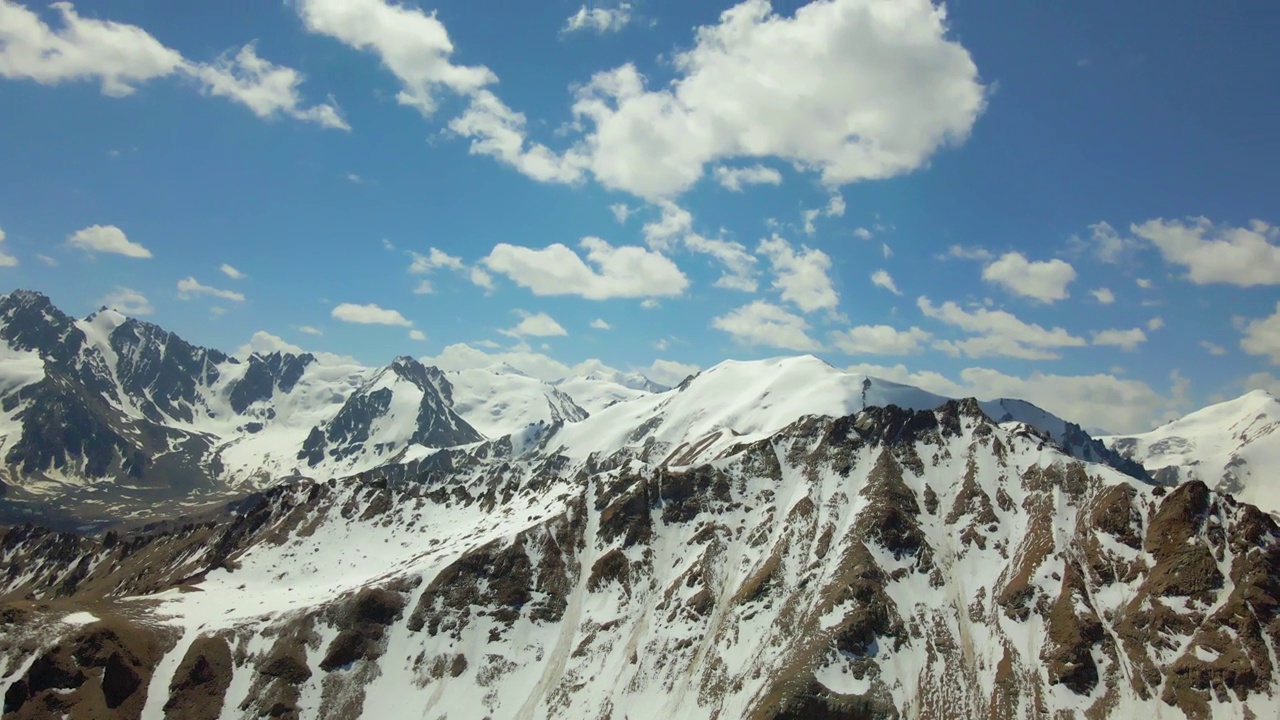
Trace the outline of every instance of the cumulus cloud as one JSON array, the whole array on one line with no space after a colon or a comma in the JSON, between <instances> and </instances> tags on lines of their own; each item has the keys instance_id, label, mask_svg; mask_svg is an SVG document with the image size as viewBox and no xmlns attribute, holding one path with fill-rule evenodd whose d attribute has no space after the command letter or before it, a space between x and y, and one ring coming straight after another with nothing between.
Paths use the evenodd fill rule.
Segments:
<instances>
[{"instance_id":1,"label":"cumulus cloud","mask_svg":"<svg viewBox=\"0 0 1280 720\"><path fill-rule=\"evenodd\" d=\"M471 139L469 150L472 154L488 156L510 166L526 176L539 182L573 184L581 179L587 166L587 158L575 150L558 154L541 143L526 143L526 115L512 109L493 93L487 90L478 90L472 94L469 104L463 114L450 121L449 129L457 135Z\"/></svg>"},{"instance_id":2,"label":"cumulus cloud","mask_svg":"<svg viewBox=\"0 0 1280 720\"><path fill-rule=\"evenodd\" d=\"M305 325L295 327L297 330L302 333L315 336L323 336L323 331L312 326Z\"/></svg>"},{"instance_id":3,"label":"cumulus cloud","mask_svg":"<svg viewBox=\"0 0 1280 720\"><path fill-rule=\"evenodd\" d=\"M130 241L121 229L112 225L93 225L78 231L69 237L68 241L70 245L91 253L99 253L118 254L126 257L137 258L151 258L153 254L149 250L140 244Z\"/></svg>"},{"instance_id":4,"label":"cumulus cloud","mask_svg":"<svg viewBox=\"0 0 1280 720\"><path fill-rule=\"evenodd\" d=\"M889 291L896 295L902 295L901 291L897 288L896 284L891 276L886 270L881 269L872 274L871 279L873 285L880 287Z\"/></svg>"},{"instance_id":5,"label":"cumulus cloud","mask_svg":"<svg viewBox=\"0 0 1280 720\"><path fill-rule=\"evenodd\" d=\"M331 317L348 323L385 325L411 327L412 323L403 316L400 312L393 309L385 309L375 304L364 304L342 303L332 308Z\"/></svg>"},{"instance_id":6,"label":"cumulus cloud","mask_svg":"<svg viewBox=\"0 0 1280 720\"><path fill-rule=\"evenodd\" d=\"M612 326L606 321L600 318L596 318L590 323L590 327L594 329L607 331L612 329Z\"/></svg>"},{"instance_id":7,"label":"cumulus cloud","mask_svg":"<svg viewBox=\"0 0 1280 720\"><path fill-rule=\"evenodd\" d=\"M154 308L148 299L141 293L130 288L117 286L113 291L98 301L98 305L116 310L126 315L140 316L153 314Z\"/></svg>"},{"instance_id":8,"label":"cumulus cloud","mask_svg":"<svg viewBox=\"0 0 1280 720\"><path fill-rule=\"evenodd\" d=\"M1115 297L1113 292L1107 288L1098 288L1090 291L1090 294L1101 304L1107 305L1115 302Z\"/></svg>"},{"instance_id":9,"label":"cumulus cloud","mask_svg":"<svg viewBox=\"0 0 1280 720\"><path fill-rule=\"evenodd\" d=\"M650 248L660 251L668 251L675 241L691 231L693 219L691 213L670 201L661 201L656 203L661 212L659 219L645 224L642 229L643 234Z\"/></svg>"},{"instance_id":10,"label":"cumulus cloud","mask_svg":"<svg viewBox=\"0 0 1280 720\"><path fill-rule=\"evenodd\" d=\"M1159 330L1165 326L1165 320L1161 317L1153 317L1146 323L1148 331L1155 331Z\"/></svg>"},{"instance_id":11,"label":"cumulus cloud","mask_svg":"<svg viewBox=\"0 0 1280 720\"><path fill-rule=\"evenodd\" d=\"M512 329L501 331L505 334L517 337L529 336L538 337L567 336L567 331L562 326L545 312L531 313L523 311L516 311L523 319Z\"/></svg>"},{"instance_id":12,"label":"cumulus cloud","mask_svg":"<svg viewBox=\"0 0 1280 720\"><path fill-rule=\"evenodd\" d=\"M911 385L948 397L975 397L986 400L1008 397L1024 399L1088 429L1102 429L1119 433L1145 432L1166 420L1170 414L1179 411L1177 393L1171 388L1168 394L1157 392L1144 382L1117 378L1113 375L1103 374L1073 376L1037 373L1024 377L1009 375L993 369L978 367L964 368L955 380L935 372L912 372L902 365L887 366L867 364L849 366L850 371Z\"/></svg>"},{"instance_id":13,"label":"cumulus cloud","mask_svg":"<svg viewBox=\"0 0 1280 720\"><path fill-rule=\"evenodd\" d=\"M782 175L778 170L759 164L749 166L737 167L718 166L714 168L715 181L725 188L733 192L741 192L746 186L763 184L774 185L780 185L782 181Z\"/></svg>"},{"instance_id":14,"label":"cumulus cloud","mask_svg":"<svg viewBox=\"0 0 1280 720\"><path fill-rule=\"evenodd\" d=\"M590 7L584 5L576 12L567 19L562 29L562 33L567 34L583 31L588 31L600 34L620 31L632 21L631 11L632 7L630 3L620 2L614 7L602 7L594 4Z\"/></svg>"},{"instance_id":15,"label":"cumulus cloud","mask_svg":"<svg viewBox=\"0 0 1280 720\"><path fill-rule=\"evenodd\" d=\"M465 343L456 343L445 347L439 355L419 358L425 364L435 366L444 371L457 371L490 367L497 364L504 363L529 376L548 381L552 381L573 375L573 368L544 354L535 352L522 342L514 347L491 352L477 348Z\"/></svg>"},{"instance_id":16,"label":"cumulus cloud","mask_svg":"<svg viewBox=\"0 0 1280 720\"><path fill-rule=\"evenodd\" d=\"M330 365L355 365L359 363L354 357L325 352L309 351L278 336L265 331L257 331L251 336L250 340L236 351L236 355L240 357L246 357L252 354L268 355L276 352L295 355L310 353L322 363Z\"/></svg>"},{"instance_id":17,"label":"cumulus cloud","mask_svg":"<svg viewBox=\"0 0 1280 720\"><path fill-rule=\"evenodd\" d=\"M1245 322L1242 328L1243 337L1240 343L1240 348L1250 355L1265 356L1272 364L1280 365L1280 302L1277 302L1275 313L1266 317Z\"/></svg>"},{"instance_id":18,"label":"cumulus cloud","mask_svg":"<svg viewBox=\"0 0 1280 720\"><path fill-rule=\"evenodd\" d=\"M333 128L348 129L334 106L326 103L304 108L297 88L304 79L296 70L261 59L251 43L210 63L189 61L141 28L127 24L81 17L70 2L56 2L51 5L60 16L61 26L54 29L35 13L11 0L0 0L0 77L29 80L46 85L77 81L97 81L104 95L119 97L130 95L144 82L176 75L193 81L206 94L224 97L244 105L261 118L283 115Z\"/></svg>"},{"instance_id":19,"label":"cumulus cloud","mask_svg":"<svg viewBox=\"0 0 1280 720\"><path fill-rule=\"evenodd\" d=\"M714 319L712 324L715 328L731 334L736 341L745 345L771 347L799 351L821 350L821 344L808 335L809 325L803 318L788 312L783 308L764 301L756 301Z\"/></svg>"},{"instance_id":20,"label":"cumulus cloud","mask_svg":"<svg viewBox=\"0 0 1280 720\"><path fill-rule=\"evenodd\" d=\"M829 337L831 345L847 355L875 354L880 355L906 355L915 354L924 350L924 344L932 338L931 334L917 327L902 330L886 325L857 326L845 331L832 332Z\"/></svg>"},{"instance_id":21,"label":"cumulus cloud","mask_svg":"<svg viewBox=\"0 0 1280 720\"><path fill-rule=\"evenodd\" d=\"M837 0L800 6L790 18L773 12L768 0L747 0L723 12L716 24L697 28L694 46L672 58L678 77L666 87L650 90L633 64L602 72L578 90L573 113L591 128L585 139L593 174L605 185L651 199L671 197L696 184L707 164L734 157L777 157L819 172L826 183L835 185L902 174L923 165L939 147L964 140L985 105L985 92L969 52L948 36L944 11L927 0L887 3L874 0Z\"/></svg>"},{"instance_id":22,"label":"cumulus cloud","mask_svg":"<svg viewBox=\"0 0 1280 720\"><path fill-rule=\"evenodd\" d=\"M982 274L983 280L999 285L1017 296L1028 297L1048 304L1068 297L1067 287L1077 276L1073 267L1067 262L1057 259L1049 261L1029 261L1021 253L1009 252L986 266Z\"/></svg>"},{"instance_id":23,"label":"cumulus cloud","mask_svg":"<svg viewBox=\"0 0 1280 720\"><path fill-rule=\"evenodd\" d=\"M1216 356L1224 356L1228 353L1227 349L1209 341L1205 340L1200 342L1200 346L1206 350L1210 354Z\"/></svg>"},{"instance_id":24,"label":"cumulus cloud","mask_svg":"<svg viewBox=\"0 0 1280 720\"><path fill-rule=\"evenodd\" d=\"M410 340L417 341L421 342L427 339L426 335L421 330L415 329L409 330L408 336Z\"/></svg>"},{"instance_id":25,"label":"cumulus cloud","mask_svg":"<svg viewBox=\"0 0 1280 720\"><path fill-rule=\"evenodd\" d=\"M198 296L205 296L214 297L233 302L242 302L246 299L242 293L221 289L201 284L193 277L189 277L180 280L177 284L180 299L188 300Z\"/></svg>"},{"instance_id":26,"label":"cumulus cloud","mask_svg":"<svg viewBox=\"0 0 1280 720\"><path fill-rule=\"evenodd\" d=\"M946 252L936 257L941 260L956 259L975 260L986 261L990 260L995 256L988 250L979 246L965 246L952 244Z\"/></svg>"},{"instance_id":27,"label":"cumulus cloud","mask_svg":"<svg viewBox=\"0 0 1280 720\"><path fill-rule=\"evenodd\" d=\"M1088 241L1076 239L1075 245L1091 248L1095 257L1104 263L1117 264L1128 259L1140 248L1140 243L1132 238L1122 236L1109 224L1105 222L1100 222L1089 226L1090 236Z\"/></svg>"},{"instance_id":28,"label":"cumulus cloud","mask_svg":"<svg viewBox=\"0 0 1280 720\"><path fill-rule=\"evenodd\" d=\"M431 247L426 255L415 252L410 252L412 262L409 268L409 272L415 274L427 274L438 268L446 268L458 271L464 270L465 266L460 258L452 256L437 248Z\"/></svg>"},{"instance_id":29,"label":"cumulus cloud","mask_svg":"<svg viewBox=\"0 0 1280 720\"><path fill-rule=\"evenodd\" d=\"M586 252L586 262L568 246L557 243L541 249L499 243L482 262L490 270L505 276L537 295L575 295L594 300L625 298L679 296L688 286L689 280L672 261L662 254L637 246L613 247L600 238L588 237L579 244Z\"/></svg>"},{"instance_id":30,"label":"cumulus cloud","mask_svg":"<svg viewBox=\"0 0 1280 720\"><path fill-rule=\"evenodd\" d=\"M724 267L724 273L714 282L715 287L754 293L757 289L756 271L757 259L743 245L737 242L708 238L695 234L685 236L685 247L694 252L710 255Z\"/></svg>"},{"instance_id":31,"label":"cumulus cloud","mask_svg":"<svg viewBox=\"0 0 1280 720\"><path fill-rule=\"evenodd\" d=\"M1280 229L1256 219L1246 227L1215 225L1208 218L1198 217L1185 220L1167 221L1160 218L1130 227L1133 234L1155 246L1167 262L1185 267L1188 279L1197 284L1221 283L1245 287L1264 285L1280 285Z\"/></svg>"},{"instance_id":32,"label":"cumulus cloud","mask_svg":"<svg viewBox=\"0 0 1280 720\"><path fill-rule=\"evenodd\" d=\"M255 47L251 42L233 54L228 52L210 64L186 64L186 71L200 81L203 91L209 95L227 98L243 105L260 118L267 119L283 116L314 123L326 128L346 130L351 129L333 104L321 104L305 107L299 89L304 78L297 70L267 61L257 55Z\"/></svg>"},{"instance_id":33,"label":"cumulus cloud","mask_svg":"<svg viewBox=\"0 0 1280 720\"><path fill-rule=\"evenodd\" d=\"M822 251L804 246L797 252L789 242L775 234L771 238L760 241L757 251L769 259L775 276L771 286L781 292L782 298L807 313L822 309L835 310L839 299L828 272L833 264L830 257Z\"/></svg>"},{"instance_id":34,"label":"cumulus cloud","mask_svg":"<svg viewBox=\"0 0 1280 720\"><path fill-rule=\"evenodd\" d=\"M625 203L615 203L608 206L615 219L620 224L625 224L630 215L636 211Z\"/></svg>"},{"instance_id":35,"label":"cumulus cloud","mask_svg":"<svg viewBox=\"0 0 1280 720\"><path fill-rule=\"evenodd\" d=\"M670 387L676 386L686 378L700 371L700 366L671 360L657 359L648 366L640 369L642 374L656 383Z\"/></svg>"},{"instance_id":36,"label":"cumulus cloud","mask_svg":"<svg viewBox=\"0 0 1280 720\"><path fill-rule=\"evenodd\" d=\"M245 278L247 276L242 272L233 266L224 263L220 266L219 270L228 277L234 280L240 280Z\"/></svg>"},{"instance_id":37,"label":"cumulus cloud","mask_svg":"<svg viewBox=\"0 0 1280 720\"><path fill-rule=\"evenodd\" d=\"M297 0L295 7L308 32L329 36L350 47L375 54L386 68L398 78L402 87L395 99L429 117L437 107L436 94L442 90L469 95L496 81L496 75L486 67L457 65L450 60L455 49L445 27L436 16L407 5L389 3L382 0Z\"/></svg>"},{"instance_id":38,"label":"cumulus cloud","mask_svg":"<svg viewBox=\"0 0 1280 720\"><path fill-rule=\"evenodd\" d=\"M1088 342L1059 327L1048 329L1036 324L1026 323L1008 312L982 308L969 312L950 301L935 307L927 297L919 297L916 304L924 315L960 329L975 336L960 341L941 341L934 346L953 355L965 355L973 358L1002 356L1031 360L1049 360L1059 358L1059 348L1085 346Z\"/></svg>"},{"instance_id":39,"label":"cumulus cloud","mask_svg":"<svg viewBox=\"0 0 1280 720\"><path fill-rule=\"evenodd\" d=\"M1092 345L1118 347L1127 351L1134 351L1142 343L1146 342L1148 338L1143 330L1138 328L1128 330L1112 329L1094 332L1092 336Z\"/></svg>"},{"instance_id":40,"label":"cumulus cloud","mask_svg":"<svg viewBox=\"0 0 1280 720\"><path fill-rule=\"evenodd\" d=\"M19 264L17 258L4 252L2 248L6 235L4 231L0 228L0 267L13 267Z\"/></svg>"}]
</instances>

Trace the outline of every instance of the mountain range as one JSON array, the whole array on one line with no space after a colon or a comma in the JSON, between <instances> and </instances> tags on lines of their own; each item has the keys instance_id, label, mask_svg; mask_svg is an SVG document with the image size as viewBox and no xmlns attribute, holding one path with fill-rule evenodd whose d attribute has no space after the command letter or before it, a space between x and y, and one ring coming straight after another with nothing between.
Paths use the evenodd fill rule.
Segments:
<instances>
[{"instance_id":1,"label":"mountain range","mask_svg":"<svg viewBox=\"0 0 1280 720\"><path fill-rule=\"evenodd\" d=\"M1280 714L1280 526L1244 497L1268 498L1273 397L1255 393L1138 437L1100 439L1022 400L955 399L836 369L811 356L719 364L667 389L613 370L547 383L504 367L446 373L407 357L373 369L287 354L228 356L110 311L72 320L35 293L16 291L0 300L0 379L6 500L12 513L45 520L60 512L80 531L27 522L0 531L0 676L4 718L610 718L752 718L1272 718ZM86 533L82 524L110 520L112 527Z\"/></svg>"}]
</instances>

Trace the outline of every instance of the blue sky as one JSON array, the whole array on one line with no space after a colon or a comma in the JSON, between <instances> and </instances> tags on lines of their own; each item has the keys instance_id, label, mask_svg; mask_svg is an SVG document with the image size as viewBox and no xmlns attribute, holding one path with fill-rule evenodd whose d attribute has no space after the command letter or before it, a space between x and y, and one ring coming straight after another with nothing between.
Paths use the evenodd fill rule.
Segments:
<instances>
[{"instance_id":1,"label":"blue sky","mask_svg":"<svg viewBox=\"0 0 1280 720\"><path fill-rule=\"evenodd\" d=\"M453 368L505 360L550 378L592 358L668 382L724 359L812 352L832 363L947 394L1020 395L1090 427L1129 431L1250 388L1280 389L1280 235L1276 204L1280 60L1270 43L1278 27L1268 3L1127 3L951 3L943 11L923 0L689 2L389 3L384 0L315 0L241 4L188 0L179 14L139 0L48 5L0 0L0 286L38 288L76 315L110 303L215 348L303 347L378 363L409 353Z\"/></svg>"}]
</instances>

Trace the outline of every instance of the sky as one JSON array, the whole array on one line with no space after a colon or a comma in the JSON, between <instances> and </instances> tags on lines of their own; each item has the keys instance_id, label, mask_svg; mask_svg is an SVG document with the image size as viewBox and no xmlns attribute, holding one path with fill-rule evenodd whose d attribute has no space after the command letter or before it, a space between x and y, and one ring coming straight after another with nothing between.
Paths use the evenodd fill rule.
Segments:
<instances>
[{"instance_id":1,"label":"sky","mask_svg":"<svg viewBox=\"0 0 1280 720\"><path fill-rule=\"evenodd\" d=\"M234 351L306 348L378 365L407 354L453 369L505 361L548 380L603 363L669 383L724 360L811 353L837 366L955 396L1020 396L1091 429L1130 433L1254 388L1280 391L1280 182L1280 56L1272 46L1280 21L1270 3L1040 3L906 0L539 2L316 0L262 3L105 1L45 4L0 0L0 290L35 288L76 316L106 305L162 325L194 343Z\"/></svg>"}]
</instances>

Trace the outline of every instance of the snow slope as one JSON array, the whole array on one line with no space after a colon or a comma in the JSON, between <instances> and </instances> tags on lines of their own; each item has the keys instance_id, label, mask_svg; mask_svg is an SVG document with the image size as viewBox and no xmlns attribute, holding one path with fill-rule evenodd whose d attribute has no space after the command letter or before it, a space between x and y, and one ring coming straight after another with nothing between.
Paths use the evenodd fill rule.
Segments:
<instances>
[{"instance_id":1,"label":"snow slope","mask_svg":"<svg viewBox=\"0 0 1280 720\"><path fill-rule=\"evenodd\" d=\"M408 474L277 488L210 530L198 525L157 529L142 542L104 546L21 530L0 542L0 596L49 598L80 586L98 622L77 626L87 608L76 595L33 606L0 639L0 689L6 695L43 656L40 697L22 700L21 714L49 701L90 703L99 671L47 673L108 643L94 628L130 627L141 638L168 629L172 638L152 661L123 659L146 682L120 706L159 720L169 705L222 709L222 717L472 718L683 720L838 717L984 718L1278 717L1280 696L1274 663L1280 629L1263 621L1280 567L1280 530L1263 514L1192 485L1167 493L1100 466L1078 464L1033 434L992 424L970 403L952 403L934 412L871 409L852 418L803 420L699 467L670 470L620 454L558 465L548 456L513 459L496 443L458 451ZM130 568L135 546L149 553Z\"/></svg>"},{"instance_id":2,"label":"snow slope","mask_svg":"<svg viewBox=\"0 0 1280 720\"><path fill-rule=\"evenodd\" d=\"M576 422L587 417L587 411L577 405L572 397L553 385L520 373L504 364L493 368L473 369L444 373L453 387L453 409L471 425L488 438L497 438L520 432L531 425L550 425L563 422Z\"/></svg>"},{"instance_id":3,"label":"snow slope","mask_svg":"<svg viewBox=\"0 0 1280 720\"><path fill-rule=\"evenodd\" d=\"M1231 493L1243 501L1252 503L1272 513L1280 513L1280 399L1265 391L1256 390L1235 399L1207 407L1144 434L1101 438L1113 449L1144 464L1158 479L1174 482L1201 481L1221 492Z\"/></svg>"}]
</instances>

